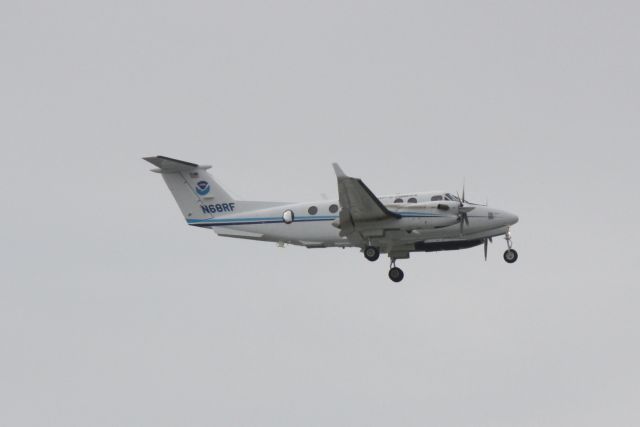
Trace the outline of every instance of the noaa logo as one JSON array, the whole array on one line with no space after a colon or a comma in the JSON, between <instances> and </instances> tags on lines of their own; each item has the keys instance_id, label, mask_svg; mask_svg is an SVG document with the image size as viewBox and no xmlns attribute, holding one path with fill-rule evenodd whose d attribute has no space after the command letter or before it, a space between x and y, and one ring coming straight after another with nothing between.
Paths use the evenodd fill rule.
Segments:
<instances>
[{"instance_id":1,"label":"noaa logo","mask_svg":"<svg viewBox=\"0 0 640 427\"><path fill-rule=\"evenodd\" d=\"M196 185L196 190L197 194L201 195L205 195L209 193L210 189L210 186L208 182L204 181L199 181Z\"/></svg>"}]
</instances>

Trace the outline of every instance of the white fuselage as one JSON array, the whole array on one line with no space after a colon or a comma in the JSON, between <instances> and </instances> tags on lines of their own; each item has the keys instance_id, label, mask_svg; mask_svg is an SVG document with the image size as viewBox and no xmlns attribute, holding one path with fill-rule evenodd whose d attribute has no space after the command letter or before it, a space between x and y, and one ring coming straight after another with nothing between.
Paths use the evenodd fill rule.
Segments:
<instances>
[{"instance_id":1,"label":"white fuselage","mask_svg":"<svg viewBox=\"0 0 640 427\"><path fill-rule=\"evenodd\" d=\"M392 242L396 249L399 245L406 245L407 251L418 242L435 242L464 241L487 238L505 234L509 226L515 224L519 218L513 214L484 206L476 205L467 213L468 223L461 227L458 212L459 201L443 198L451 194L439 192L406 195L386 196L378 198L390 211L396 213L399 218L370 223L371 234L365 229L360 231L364 240L358 242L340 235L339 222L339 203L335 200L327 200L302 203L280 204L261 209L217 217L215 215L210 219L186 220L189 224L213 229L222 236L270 241L315 247L333 247L362 246L363 241L380 247L383 253ZM293 221L287 223L282 219L285 211L293 211ZM380 228L386 229L385 233L380 234Z\"/></svg>"},{"instance_id":2,"label":"white fuselage","mask_svg":"<svg viewBox=\"0 0 640 427\"><path fill-rule=\"evenodd\" d=\"M377 197L360 179L347 175L337 163L332 164L337 179L338 199L299 203L286 203L238 200L231 196L209 173L210 166L197 164L164 156L151 156L143 159L154 165L153 172L160 173L189 225L213 229L220 236L291 244L314 248L337 247L359 247L368 261L375 261L385 252L390 260L389 278L394 282L403 281L404 273L396 264L397 259L408 259L412 252L427 252L465 249L483 244L486 261L488 244L494 236L505 235L508 247L503 256L506 262L512 264L517 260L518 254L512 247L510 228L519 218L511 213L468 202L463 187L461 198L445 192L416 193Z\"/></svg>"}]
</instances>

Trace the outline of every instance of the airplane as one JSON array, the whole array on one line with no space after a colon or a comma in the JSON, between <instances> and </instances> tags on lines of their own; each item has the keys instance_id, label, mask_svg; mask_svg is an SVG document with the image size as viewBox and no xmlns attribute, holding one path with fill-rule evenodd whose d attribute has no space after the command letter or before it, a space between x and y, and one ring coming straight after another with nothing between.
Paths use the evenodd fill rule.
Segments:
<instances>
[{"instance_id":1,"label":"airplane","mask_svg":"<svg viewBox=\"0 0 640 427\"><path fill-rule=\"evenodd\" d=\"M486 262L488 245L494 237L504 236L508 245L503 257L507 263L515 263L519 254L513 249L510 227L518 222L518 217L512 213L469 202L465 199L464 186L461 197L450 192L441 191L393 195L377 197L360 179L349 176L334 162L333 167L337 178L338 200L326 200L298 203L236 200L206 171L212 167L161 156L142 158L155 166L152 171L161 174L177 203L188 225L212 229L220 236L243 239L274 242L281 246L287 244L304 246L308 248L359 248L367 260L374 262L385 252L390 260L389 278L394 282L402 281L405 273L395 264L398 259L408 259L411 252L425 252L458 250L484 245L484 257Z\"/></svg>"}]
</instances>

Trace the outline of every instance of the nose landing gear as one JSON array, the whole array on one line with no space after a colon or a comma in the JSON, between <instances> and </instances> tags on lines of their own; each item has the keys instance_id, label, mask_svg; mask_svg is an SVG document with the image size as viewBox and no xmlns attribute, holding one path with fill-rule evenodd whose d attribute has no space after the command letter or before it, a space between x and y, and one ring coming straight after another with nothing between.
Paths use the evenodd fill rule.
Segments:
<instances>
[{"instance_id":1,"label":"nose landing gear","mask_svg":"<svg viewBox=\"0 0 640 427\"><path fill-rule=\"evenodd\" d=\"M512 248L511 234L508 230L506 234L505 233L505 238L507 242L508 248L504 253L503 257L506 262L511 264L512 263L516 262L518 258L518 254L516 250Z\"/></svg>"},{"instance_id":2,"label":"nose landing gear","mask_svg":"<svg viewBox=\"0 0 640 427\"><path fill-rule=\"evenodd\" d=\"M504 260L508 263L515 263L518 258L518 252L513 249L509 249L505 251L503 256Z\"/></svg>"}]
</instances>

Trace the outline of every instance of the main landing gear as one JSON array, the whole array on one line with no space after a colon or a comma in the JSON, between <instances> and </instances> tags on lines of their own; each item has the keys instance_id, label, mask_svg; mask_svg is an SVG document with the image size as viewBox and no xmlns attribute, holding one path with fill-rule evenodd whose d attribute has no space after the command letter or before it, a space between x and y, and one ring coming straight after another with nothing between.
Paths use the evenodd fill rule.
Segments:
<instances>
[{"instance_id":1,"label":"main landing gear","mask_svg":"<svg viewBox=\"0 0 640 427\"><path fill-rule=\"evenodd\" d=\"M380 256L380 252L378 248L372 246L368 246L364 248L364 255L366 259L372 262L377 260Z\"/></svg>"},{"instance_id":2,"label":"main landing gear","mask_svg":"<svg viewBox=\"0 0 640 427\"><path fill-rule=\"evenodd\" d=\"M503 257L506 262L511 264L516 262L518 258L518 254L516 250L512 248L511 234L508 230L506 234L505 233L505 238L507 242L508 248L504 253Z\"/></svg>"},{"instance_id":3,"label":"main landing gear","mask_svg":"<svg viewBox=\"0 0 640 427\"><path fill-rule=\"evenodd\" d=\"M391 266L389 272L389 277L392 281L397 283L403 280L404 276L404 275L403 271L399 268L395 266L395 259L391 259Z\"/></svg>"},{"instance_id":4,"label":"main landing gear","mask_svg":"<svg viewBox=\"0 0 640 427\"><path fill-rule=\"evenodd\" d=\"M404 276L404 272L399 268L395 266L396 258L391 258L391 263L389 273L389 278L394 282L399 282L403 280ZM379 248L372 246L367 246L363 248L364 257L371 262L378 260L380 255L380 251Z\"/></svg>"}]
</instances>

